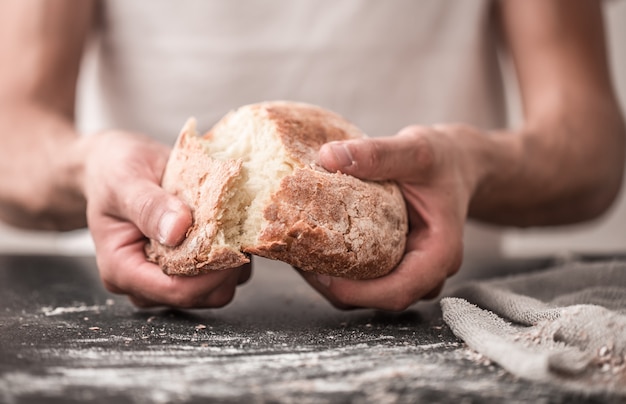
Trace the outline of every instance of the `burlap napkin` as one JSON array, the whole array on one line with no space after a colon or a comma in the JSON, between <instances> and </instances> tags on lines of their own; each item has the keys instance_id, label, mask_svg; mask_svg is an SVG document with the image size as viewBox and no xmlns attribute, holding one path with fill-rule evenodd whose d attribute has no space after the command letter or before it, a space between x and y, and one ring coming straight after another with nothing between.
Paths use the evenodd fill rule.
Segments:
<instances>
[{"instance_id":1,"label":"burlap napkin","mask_svg":"<svg viewBox=\"0 0 626 404\"><path fill-rule=\"evenodd\" d=\"M543 271L494 280L471 282L453 291L452 296L441 300L444 321L450 326L454 333L470 347L519 377L536 380L565 382L577 387L626 391L626 261L587 263L573 262Z\"/></svg>"}]
</instances>

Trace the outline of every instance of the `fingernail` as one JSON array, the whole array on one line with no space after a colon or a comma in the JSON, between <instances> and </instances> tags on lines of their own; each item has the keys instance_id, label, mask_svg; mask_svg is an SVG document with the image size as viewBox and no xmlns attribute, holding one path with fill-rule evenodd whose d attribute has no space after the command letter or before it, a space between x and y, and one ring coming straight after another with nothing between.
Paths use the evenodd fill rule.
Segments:
<instances>
[{"instance_id":1,"label":"fingernail","mask_svg":"<svg viewBox=\"0 0 626 404\"><path fill-rule=\"evenodd\" d=\"M178 217L178 213L174 211L168 211L163 214L159 222L158 227L158 241L162 244L168 244L169 238L173 230Z\"/></svg>"},{"instance_id":2,"label":"fingernail","mask_svg":"<svg viewBox=\"0 0 626 404\"><path fill-rule=\"evenodd\" d=\"M351 167L354 163L354 159L349 149L345 143L339 142L329 144L330 148L336 159L337 165L343 168Z\"/></svg>"},{"instance_id":3,"label":"fingernail","mask_svg":"<svg viewBox=\"0 0 626 404\"><path fill-rule=\"evenodd\" d=\"M317 274L316 277L317 281L321 284L326 287L329 287L331 283L331 277L327 275L319 274Z\"/></svg>"}]
</instances>

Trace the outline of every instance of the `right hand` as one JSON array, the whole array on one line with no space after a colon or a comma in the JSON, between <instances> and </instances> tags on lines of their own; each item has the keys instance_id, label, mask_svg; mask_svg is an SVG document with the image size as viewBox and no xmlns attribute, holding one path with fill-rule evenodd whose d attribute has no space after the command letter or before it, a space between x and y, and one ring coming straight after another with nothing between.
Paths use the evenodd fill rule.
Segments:
<instances>
[{"instance_id":1,"label":"right hand","mask_svg":"<svg viewBox=\"0 0 626 404\"><path fill-rule=\"evenodd\" d=\"M246 282L251 274L251 265L192 277L170 276L163 273L160 267L146 260L144 247L149 237L166 245L175 246L181 242L192 223L191 211L182 201L162 189L159 184L170 152L168 147L145 136L121 131L109 131L86 137L85 171L83 181L83 188L87 203L87 221L95 244L97 263L104 286L113 293L127 295L134 304L141 307L148 307L161 305L185 308L220 307L229 303L233 298L237 285Z\"/></svg>"},{"instance_id":2,"label":"right hand","mask_svg":"<svg viewBox=\"0 0 626 404\"><path fill-rule=\"evenodd\" d=\"M362 139L328 143L321 148L319 155L320 164L331 172L340 172L366 180L381 181L395 181L399 186L405 199L409 221L409 230L404 256L393 271L381 277L367 280L354 280L311 273L301 272L306 281L336 307L341 309L360 308L370 308L392 311L401 311L420 300L434 298L440 293L447 278L456 273L461 266L463 251L463 234L469 204L481 171L471 152L484 142L486 135L478 130L466 125L440 125L431 127L414 125L403 129L395 136Z\"/></svg>"}]
</instances>

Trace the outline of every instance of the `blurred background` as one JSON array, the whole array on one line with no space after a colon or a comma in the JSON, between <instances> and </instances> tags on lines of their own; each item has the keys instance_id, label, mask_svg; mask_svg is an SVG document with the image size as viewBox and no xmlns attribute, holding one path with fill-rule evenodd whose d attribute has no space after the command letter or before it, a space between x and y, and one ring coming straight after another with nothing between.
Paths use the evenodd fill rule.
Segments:
<instances>
[{"instance_id":1,"label":"blurred background","mask_svg":"<svg viewBox=\"0 0 626 404\"><path fill-rule=\"evenodd\" d=\"M598 220L586 224L548 229L514 229L505 231L501 244L501 253L506 257L525 257L563 255L574 253L626 253L626 196L624 190L626 183L625 180L621 195L610 211ZM87 231L82 230L62 234L43 232L32 232L14 229L0 223L0 252L81 255L93 254L93 245ZM626 116L626 43L626 1L606 2L605 10L610 58L614 82L622 108ZM507 85L508 105L513 126L521 120L515 81L510 76Z\"/></svg>"}]
</instances>

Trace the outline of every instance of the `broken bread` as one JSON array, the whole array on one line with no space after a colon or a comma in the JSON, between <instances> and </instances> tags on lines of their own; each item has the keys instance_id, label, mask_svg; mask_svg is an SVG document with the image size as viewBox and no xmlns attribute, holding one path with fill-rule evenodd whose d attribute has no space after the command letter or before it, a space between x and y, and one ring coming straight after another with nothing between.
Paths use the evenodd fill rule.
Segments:
<instances>
[{"instance_id":1,"label":"broken bread","mask_svg":"<svg viewBox=\"0 0 626 404\"><path fill-rule=\"evenodd\" d=\"M340 173L330 173L316 163L318 151L323 144L332 141L365 138L364 134L355 126L337 114L313 105L282 101L246 105L226 115L206 135L198 136L195 121L191 118L183 128L170 156L162 181L163 188L179 197L192 208L193 222L184 241L176 247L165 246L152 239L146 247L147 259L160 265L165 273L175 275L193 275L240 266L250 261L250 254L283 261L302 270L352 279L369 279L381 276L392 270L403 256L408 225L405 203L397 184L390 182L370 182Z\"/></svg>"}]
</instances>

